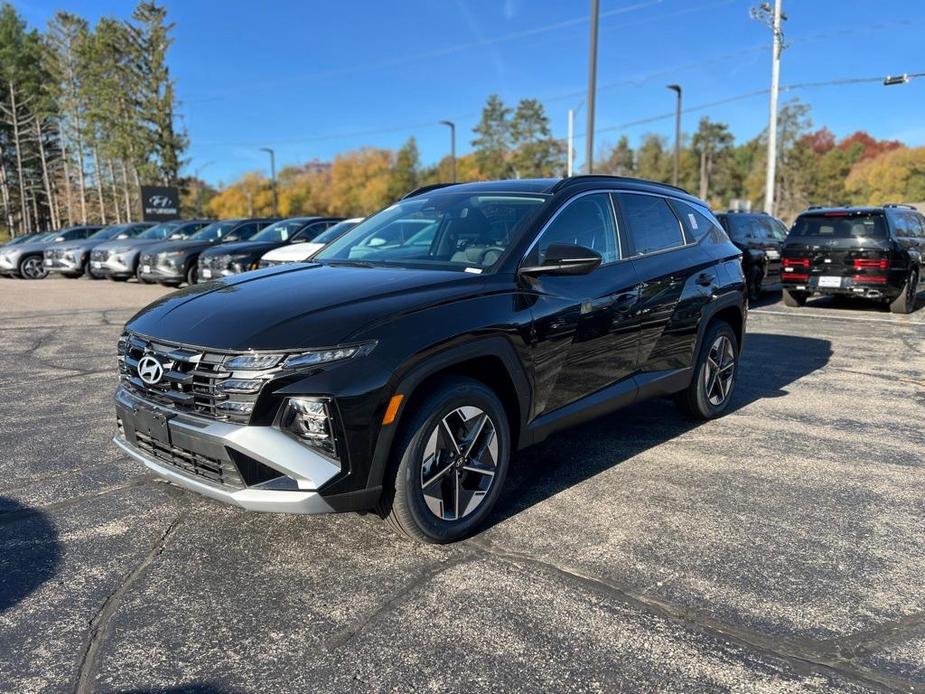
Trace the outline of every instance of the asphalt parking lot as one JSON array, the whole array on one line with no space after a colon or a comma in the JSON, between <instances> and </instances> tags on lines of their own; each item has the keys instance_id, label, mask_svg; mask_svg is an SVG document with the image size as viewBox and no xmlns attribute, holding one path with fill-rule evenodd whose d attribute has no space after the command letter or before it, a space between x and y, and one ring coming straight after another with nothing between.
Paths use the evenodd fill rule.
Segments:
<instances>
[{"instance_id":1,"label":"asphalt parking lot","mask_svg":"<svg viewBox=\"0 0 925 694\"><path fill-rule=\"evenodd\" d=\"M773 294L752 311L733 412L701 426L683 419L668 400L651 401L558 436L516 456L503 501L483 534L451 547L410 545L377 521L357 515L304 517L251 514L231 509L157 481L111 446L116 337L134 310L167 291L158 287L50 278L41 282L0 280L0 686L1 691L615 691L925 691L925 308L901 317L875 307L817 301L802 309L786 309Z\"/></svg>"}]
</instances>

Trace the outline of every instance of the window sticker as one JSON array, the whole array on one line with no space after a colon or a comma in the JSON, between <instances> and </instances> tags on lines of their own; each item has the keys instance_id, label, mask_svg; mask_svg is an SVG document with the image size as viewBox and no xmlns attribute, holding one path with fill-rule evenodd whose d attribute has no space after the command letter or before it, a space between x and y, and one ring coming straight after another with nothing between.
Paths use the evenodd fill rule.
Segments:
<instances>
[{"instance_id":1,"label":"window sticker","mask_svg":"<svg viewBox=\"0 0 925 694\"><path fill-rule=\"evenodd\" d=\"M695 215L692 213L688 213L688 216L692 229L697 230L698 228L698 224Z\"/></svg>"}]
</instances>

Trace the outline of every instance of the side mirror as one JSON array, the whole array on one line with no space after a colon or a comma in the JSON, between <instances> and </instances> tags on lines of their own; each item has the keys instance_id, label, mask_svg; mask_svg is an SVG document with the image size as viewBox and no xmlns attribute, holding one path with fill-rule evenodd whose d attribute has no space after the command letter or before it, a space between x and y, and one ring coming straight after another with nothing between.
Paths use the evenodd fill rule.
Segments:
<instances>
[{"instance_id":1,"label":"side mirror","mask_svg":"<svg viewBox=\"0 0 925 694\"><path fill-rule=\"evenodd\" d=\"M588 274L595 270L602 262L602 255L593 250L581 246L569 244L552 244L547 248L543 265L521 267L519 273L525 275L583 275Z\"/></svg>"}]
</instances>

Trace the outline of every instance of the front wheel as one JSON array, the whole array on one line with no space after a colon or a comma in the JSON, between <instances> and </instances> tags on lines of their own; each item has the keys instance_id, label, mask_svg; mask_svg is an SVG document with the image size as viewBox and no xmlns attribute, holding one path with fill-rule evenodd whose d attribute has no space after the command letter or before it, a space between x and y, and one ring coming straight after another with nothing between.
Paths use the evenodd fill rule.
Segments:
<instances>
[{"instance_id":1,"label":"front wheel","mask_svg":"<svg viewBox=\"0 0 925 694\"><path fill-rule=\"evenodd\" d=\"M379 513L396 530L414 540L425 543L447 543L461 539L474 531L491 511L501 491L509 464L511 446L509 425L504 407L493 391L481 382L460 376L439 381L407 414L393 446L393 475L378 508Z\"/></svg>"},{"instance_id":2,"label":"front wheel","mask_svg":"<svg viewBox=\"0 0 925 694\"><path fill-rule=\"evenodd\" d=\"M785 306L792 307L800 307L804 306L809 295L805 292L791 291L787 289L783 289L782 295Z\"/></svg>"},{"instance_id":3,"label":"front wheel","mask_svg":"<svg viewBox=\"0 0 925 694\"><path fill-rule=\"evenodd\" d=\"M892 313L899 314L910 314L914 309L917 297L918 273L913 269L907 278L906 282L900 295L890 303L890 309Z\"/></svg>"},{"instance_id":4,"label":"front wheel","mask_svg":"<svg viewBox=\"0 0 925 694\"><path fill-rule=\"evenodd\" d=\"M187 285L192 286L198 282L198 265L194 262L188 267L186 274L186 281Z\"/></svg>"},{"instance_id":5,"label":"front wheel","mask_svg":"<svg viewBox=\"0 0 925 694\"><path fill-rule=\"evenodd\" d=\"M22 259L19 265L19 274L22 279L33 280L42 279L47 276L48 272L44 265L42 256L29 256Z\"/></svg>"},{"instance_id":6,"label":"front wheel","mask_svg":"<svg viewBox=\"0 0 925 694\"><path fill-rule=\"evenodd\" d=\"M728 408L737 377L739 349L738 340L732 327L724 321L717 321L709 326L703 340L691 383L686 389L674 395L676 404L685 414L698 419L707 420L721 416Z\"/></svg>"}]
</instances>

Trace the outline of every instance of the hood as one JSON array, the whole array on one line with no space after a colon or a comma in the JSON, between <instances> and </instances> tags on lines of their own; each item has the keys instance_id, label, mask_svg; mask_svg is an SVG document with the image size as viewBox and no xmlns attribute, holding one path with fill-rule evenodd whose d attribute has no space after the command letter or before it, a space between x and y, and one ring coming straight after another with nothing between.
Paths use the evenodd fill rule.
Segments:
<instances>
[{"instance_id":1,"label":"hood","mask_svg":"<svg viewBox=\"0 0 925 694\"><path fill-rule=\"evenodd\" d=\"M47 248L51 247L65 251L78 251L82 252L90 250L97 246L109 242L104 240L87 239L65 242L61 242L45 247ZM127 242L132 239L125 239L122 241Z\"/></svg>"},{"instance_id":2,"label":"hood","mask_svg":"<svg viewBox=\"0 0 925 694\"><path fill-rule=\"evenodd\" d=\"M169 240L162 241L155 246L150 248L146 248L146 253L155 254L166 252L183 251L188 253L199 252L216 244L213 242L194 240Z\"/></svg>"},{"instance_id":3,"label":"hood","mask_svg":"<svg viewBox=\"0 0 925 694\"><path fill-rule=\"evenodd\" d=\"M42 250L53 245L56 247L66 242L54 242L50 240L46 241L40 241L24 242L8 248L0 248L0 253L11 254L26 252L30 252Z\"/></svg>"},{"instance_id":4,"label":"hood","mask_svg":"<svg viewBox=\"0 0 925 694\"><path fill-rule=\"evenodd\" d=\"M295 243L276 248L264 254L263 259L277 261L290 261L295 262L303 260L323 246L323 244L317 244L309 242Z\"/></svg>"},{"instance_id":5,"label":"hood","mask_svg":"<svg viewBox=\"0 0 925 694\"><path fill-rule=\"evenodd\" d=\"M249 253L247 254L260 254L287 244L284 242L252 242L244 241L242 242L234 242L219 244L215 244L208 250L203 252L202 256L228 255Z\"/></svg>"},{"instance_id":6,"label":"hood","mask_svg":"<svg viewBox=\"0 0 925 694\"><path fill-rule=\"evenodd\" d=\"M348 341L357 333L382 322L428 306L458 299L478 293L484 283L482 276L456 271L326 265L315 263L308 265L287 265L244 274L222 281L195 285L166 296L145 308L128 322L127 329L152 337L202 347L239 351L254 350L294 351L307 348L331 346Z\"/></svg>"},{"instance_id":7,"label":"hood","mask_svg":"<svg viewBox=\"0 0 925 694\"><path fill-rule=\"evenodd\" d=\"M127 238L129 239L111 240L102 242L95 245L94 248L98 250L109 250L109 251L121 249L136 250L139 248L165 242L165 239L149 239Z\"/></svg>"}]
</instances>

